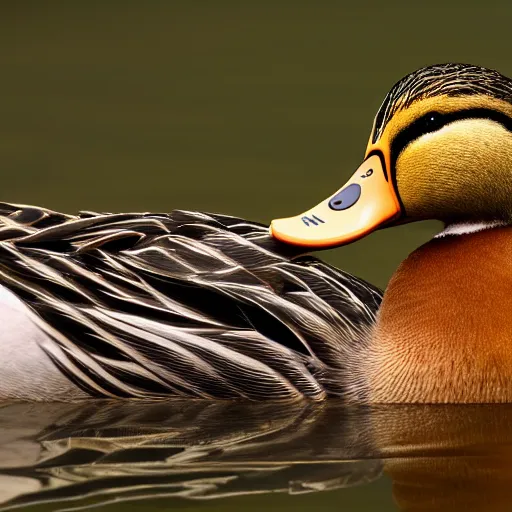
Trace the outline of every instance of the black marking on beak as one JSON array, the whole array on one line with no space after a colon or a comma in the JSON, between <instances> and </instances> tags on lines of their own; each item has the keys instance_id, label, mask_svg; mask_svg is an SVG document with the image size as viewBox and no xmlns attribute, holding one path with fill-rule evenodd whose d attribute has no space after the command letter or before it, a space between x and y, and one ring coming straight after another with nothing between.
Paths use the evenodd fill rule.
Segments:
<instances>
[{"instance_id":1,"label":"black marking on beak","mask_svg":"<svg viewBox=\"0 0 512 512\"><path fill-rule=\"evenodd\" d=\"M359 199L361 195L361 187L359 184L353 183L342 190L332 197L329 203L329 207L334 210L345 210L349 208L355 204Z\"/></svg>"},{"instance_id":2,"label":"black marking on beak","mask_svg":"<svg viewBox=\"0 0 512 512\"><path fill-rule=\"evenodd\" d=\"M369 159L371 156L376 155L379 157L381 164L384 176L386 181L389 181L388 177L388 173L386 167L385 159L383 153L379 150L375 149L370 152L366 157L365 161Z\"/></svg>"},{"instance_id":3,"label":"black marking on beak","mask_svg":"<svg viewBox=\"0 0 512 512\"><path fill-rule=\"evenodd\" d=\"M308 227L312 226L316 226L320 224L324 224L326 222L314 214L311 217L307 216L303 216L301 219L304 224Z\"/></svg>"}]
</instances>

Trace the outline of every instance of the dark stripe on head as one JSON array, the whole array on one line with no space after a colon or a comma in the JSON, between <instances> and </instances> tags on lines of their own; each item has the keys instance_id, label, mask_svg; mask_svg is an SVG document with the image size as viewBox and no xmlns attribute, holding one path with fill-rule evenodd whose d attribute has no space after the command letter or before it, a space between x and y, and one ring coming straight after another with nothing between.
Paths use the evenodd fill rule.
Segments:
<instances>
[{"instance_id":1,"label":"dark stripe on head","mask_svg":"<svg viewBox=\"0 0 512 512\"><path fill-rule=\"evenodd\" d=\"M512 132L512 118L501 112L495 110L484 108L470 108L446 114L442 114L437 112L430 112L418 119L406 128L400 132L392 142L390 150L391 156L391 170L390 172L397 196L403 212L405 209L398 193L398 186L396 180L396 163L398 158L401 153L409 144L423 135L437 131L449 124L459 121L471 119L487 119L495 122L501 125L507 130Z\"/></svg>"},{"instance_id":2,"label":"dark stripe on head","mask_svg":"<svg viewBox=\"0 0 512 512\"><path fill-rule=\"evenodd\" d=\"M386 97L377 114L373 139L374 144L381 135L390 119L400 110L407 108L417 100L443 95L457 96L481 94L507 101L512 103L512 81L496 71L472 65L448 63L426 67L413 72L394 85Z\"/></svg>"}]
</instances>

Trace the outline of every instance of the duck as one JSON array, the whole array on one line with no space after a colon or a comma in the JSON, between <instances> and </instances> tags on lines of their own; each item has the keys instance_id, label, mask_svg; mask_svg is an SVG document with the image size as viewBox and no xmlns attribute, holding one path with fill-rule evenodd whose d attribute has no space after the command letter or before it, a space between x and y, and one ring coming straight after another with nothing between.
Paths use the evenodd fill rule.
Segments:
<instances>
[{"instance_id":1,"label":"duck","mask_svg":"<svg viewBox=\"0 0 512 512\"><path fill-rule=\"evenodd\" d=\"M451 63L424 67L406 76L391 88L375 118L363 162L346 184L327 200L299 215L275 220L269 226L225 215L177 210L167 213L83 213L68 215L38 207L0 203L0 301L3 313L0 340L0 398L32 401L77 400L97 398L161 399L169 397L207 399L292 400L338 398L349 403L471 403L512 401L511 299L512 268L512 81L497 71L472 65ZM446 225L440 234L406 258L383 291L310 255L312 251L346 245L379 229L426 219L440 220Z\"/></svg>"}]
</instances>

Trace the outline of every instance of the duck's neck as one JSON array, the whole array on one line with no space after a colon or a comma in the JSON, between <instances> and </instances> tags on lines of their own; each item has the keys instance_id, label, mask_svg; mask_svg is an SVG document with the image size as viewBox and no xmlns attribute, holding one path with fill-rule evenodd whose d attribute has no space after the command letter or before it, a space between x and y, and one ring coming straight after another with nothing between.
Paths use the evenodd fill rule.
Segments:
<instances>
[{"instance_id":1,"label":"duck's neck","mask_svg":"<svg viewBox=\"0 0 512 512\"><path fill-rule=\"evenodd\" d=\"M476 230L470 233L455 235L448 232L424 245L408 257L394 275L385 293L371 345L371 356L365 364L371 402L512 402L512 226Z\"/></svg>"}]
</instances>

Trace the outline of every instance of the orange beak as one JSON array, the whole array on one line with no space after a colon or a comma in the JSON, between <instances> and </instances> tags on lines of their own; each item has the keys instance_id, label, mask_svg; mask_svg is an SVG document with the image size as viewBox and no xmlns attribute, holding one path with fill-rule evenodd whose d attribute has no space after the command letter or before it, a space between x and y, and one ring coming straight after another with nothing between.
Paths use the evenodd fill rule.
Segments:
<instances>
[{"instance_id":1,"label":"orange beak","mask_svg":"<svg viewBox=\"0 0 512 512\"><path fill-rule=\"evenodd\" d=\"M270 227L271 235L283 242L313 249L324 249L346 244L361 238L389 222L398 218L401 212L400 203L388 173L386 173L384 158L381 153L374 152L365 160L346 184L332 196L306 212L294 217L273 220Z\"/></svg>"}]
</instances>

